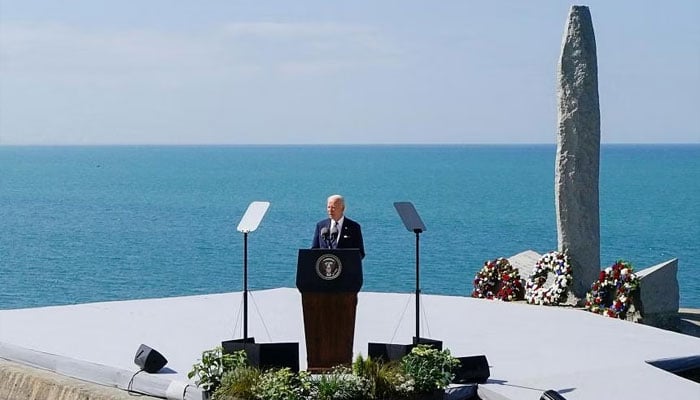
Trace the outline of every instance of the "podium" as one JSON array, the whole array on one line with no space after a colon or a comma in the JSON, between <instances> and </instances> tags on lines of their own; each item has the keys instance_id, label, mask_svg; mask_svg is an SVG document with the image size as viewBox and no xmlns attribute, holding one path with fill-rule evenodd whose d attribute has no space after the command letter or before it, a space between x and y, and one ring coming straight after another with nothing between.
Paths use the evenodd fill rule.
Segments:
<instances>
[{"instance_id":1,"label":"podium","mask_svg":"<svg viewBox=\"0 0 700 400\"><path fill-rule=\"evenodd\" d=\"M296 284L301 293L307 354L307 370L311 372L323 372L339 365L351 365L352 359L357 297L363 282L360 249L300 249L298 256Z\"/></svg>"}]
</instances>

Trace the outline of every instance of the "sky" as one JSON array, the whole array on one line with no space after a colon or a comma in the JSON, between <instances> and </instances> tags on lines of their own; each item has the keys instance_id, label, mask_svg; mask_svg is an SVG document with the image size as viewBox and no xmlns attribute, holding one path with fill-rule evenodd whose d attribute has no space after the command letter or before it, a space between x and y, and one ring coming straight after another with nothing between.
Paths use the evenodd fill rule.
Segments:
<instances>
[{"instance_id":1,"label":"sky","mask_svg":"<svg viewBox=\"0 0 700 400\"><path fill-rule=\"evenodd\" d=\"M426 1L408 0L300 1L239 0L0 0L0 145L217 144L497 144L556 143L557 125L556 72L565 25L572 4L589 6L596 35L602 143L700 143L700 1L596 0L578 3L559 0Z\"/></svg>"}]
</instances>

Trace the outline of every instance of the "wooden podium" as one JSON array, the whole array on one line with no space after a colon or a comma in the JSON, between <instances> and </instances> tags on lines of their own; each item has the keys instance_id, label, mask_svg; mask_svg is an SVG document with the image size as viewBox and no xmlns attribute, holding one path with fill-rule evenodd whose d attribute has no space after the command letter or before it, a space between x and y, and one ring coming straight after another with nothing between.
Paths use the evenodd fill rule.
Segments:
<instances>
[{"instance_id":1,"label":"wooden podium","mask_svg":"<svg viewBox=\"0 0 700 400\"><path fill-rule=\"evenodd\" d=\"M308 369L312 372L322 372L339 365L350 365L352 361L357 295L363 283L360 251L357 249L299 249L296 283L301 294L303 310Z\"/></svg>"}]
</instances>

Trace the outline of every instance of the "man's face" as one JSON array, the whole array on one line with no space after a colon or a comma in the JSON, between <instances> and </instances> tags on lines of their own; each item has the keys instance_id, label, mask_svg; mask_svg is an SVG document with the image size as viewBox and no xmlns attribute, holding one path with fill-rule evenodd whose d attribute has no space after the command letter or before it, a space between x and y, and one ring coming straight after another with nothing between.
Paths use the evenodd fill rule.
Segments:
<instances>
[{"instance_id":1,"label":"man's face","mask_svg":"<svg viewBox=\"0 0 700 400\"><path fill-rule=\"evenodd\" d=\"M344 212L344 205L340 199L336 198L328 201L327 205L327 209L329 217L337 221L341 218Z\"/></svg>"}]
</instances>

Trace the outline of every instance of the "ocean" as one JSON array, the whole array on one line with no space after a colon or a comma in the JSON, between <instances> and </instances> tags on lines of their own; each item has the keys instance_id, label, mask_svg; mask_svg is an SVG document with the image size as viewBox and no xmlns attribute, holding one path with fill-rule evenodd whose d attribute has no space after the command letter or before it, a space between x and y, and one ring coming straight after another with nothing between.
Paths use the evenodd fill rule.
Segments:
<instances>
[{"instance_id":1,"label":"ocean","mask_svg":"<svg viewBox=\"0 0 700 400\"><path fill-rule=\"evenodd\" d=\"M310 247L315 223L325 217L326 196L337 193L346 196L346 215L362 224L367 255L364 261L364 291L409 293L415 290L415 234L406 230L392 203L402 201L413 203L427 228L420 236L421 289L423 293L470 296L474 276L486 260L507 257L529 249L543 253L557 248L554 196L555 145L407 145L319 146L0 146L0 309L8 309L105 301L192 295L243 290L243 234L235 230L251 201L267 201L271 204L258 229L248 235L248 282L250 290L295 286L297 249ZM602 145L601 153L600 192L601 260L604 267L622 258L639 270L678 257L681 307L700 308L700 144L688 145Z\"/></svg>"}]
</instances>

